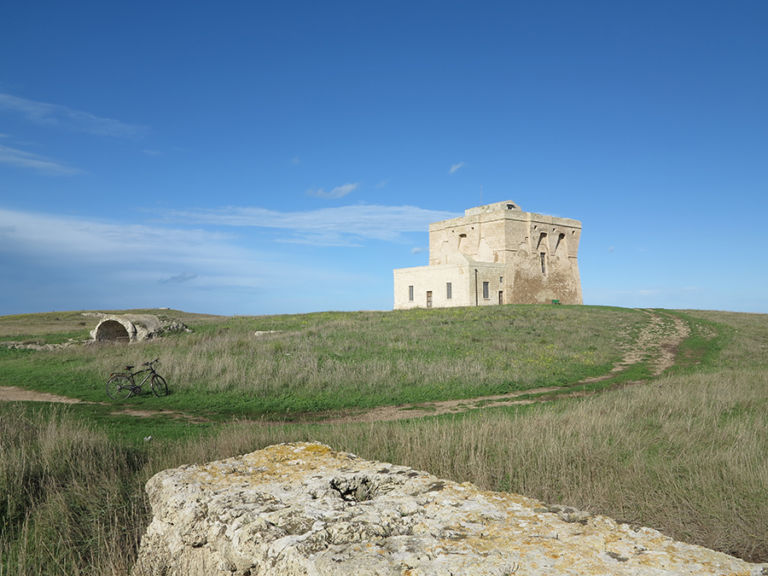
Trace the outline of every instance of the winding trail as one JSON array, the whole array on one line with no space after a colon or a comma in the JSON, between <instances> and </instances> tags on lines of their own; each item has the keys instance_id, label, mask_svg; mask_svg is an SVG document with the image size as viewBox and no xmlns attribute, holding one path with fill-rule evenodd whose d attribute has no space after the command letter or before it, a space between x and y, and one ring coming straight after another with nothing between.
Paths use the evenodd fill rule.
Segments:
<instances>
[{"instance_id":1,"label":"winding trail","mask_svg":"<svg viewBox=\"0 0 768 576\"><path fill-rule=\"evenodd\" d=\"M365 410L349 410L307 415L308 421L330 423L371 422L390 421L448 414L456 414L488 407L523 405L550 401L554 398L581 396L586 393L582 390L573 390L582 385L610 380L640 362L648 362L653 377L657 377L674 365L678 347L690 334L690 325L679 317L650 310L642 310L649 317L635 341L626 348L623 356L608 373L600 376L584 379L562 387L544 387L498 395L478 397L467 399L437 401L395 406L383 406ZM33 401L75 404L102 404L10 386L0 386L0 401ZM166 416L188 420L192 422L205 422L205 418L181 412L166 410L139 410L126 407L112 413L142 417ZM280 425L289 422L260 420L261 424Z\"/></svg>"},{"instance_id":2,"label":"winding trail","mask_svg":"<svg viewBox=\"0 0 768 576\"><path fill-rule=\"evenodd\" d=\"M465 399L428 402L417 404L378 407L361 412L333 415L318 420L326 423L369 422L398 420L448 414L455 414L488 407L524 405L549 401L555 398L584 395L584 391L572 389L581 385L605 381L615 377L632 366L644 361L649 361L652 376L656 377L674 365L677 351L680 345L690 334L690 327L688 323L676 316L663 315L651 310L643 310L649 317L648 321L641 330L636 340L628 347L623 356L606 374L581 380L562 387L542 387L500 395L487 396Z\"/></svg>"},{"instance_id":3,"label":"winding trail","mask_svg":"<svg viewBox=\"0 0 768 576\"><path fill-rule=\"evenodd\" d=\"M65 404L82 404L114 406L114 404L103 402L92 402L70 397L20 388L12 386L0 386L0 402L11 402L15 401L56 403ZM183 412L170 410L145 410L125 407L118 410L114 410L111 414L119 414L140 417L148 417L165 416L187 420L191 422L204 422L209 421L204 418Z\"/></svg>"}]
</instances>

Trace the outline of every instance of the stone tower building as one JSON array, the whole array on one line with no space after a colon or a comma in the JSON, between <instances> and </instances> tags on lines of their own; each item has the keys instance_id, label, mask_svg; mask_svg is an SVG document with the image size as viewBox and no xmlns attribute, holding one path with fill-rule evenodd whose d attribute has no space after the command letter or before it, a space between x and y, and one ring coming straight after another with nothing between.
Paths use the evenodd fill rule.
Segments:
<instances>
[{"instance_id":1,"label":"stone tower building","mask_svg":"<svg viewBox=\"0 0 768 576\"><path fill-rule=\"evenodd\" d=\"M429 226L429 266L394 269L394 308L474 306L519 303L543 303L557 300L564 304L582 304L582 296L577 257L582 223L576 220L525 212L513 202L508 201L467 209L464 217L434 223Z\"/></svg>"}]
</instances>

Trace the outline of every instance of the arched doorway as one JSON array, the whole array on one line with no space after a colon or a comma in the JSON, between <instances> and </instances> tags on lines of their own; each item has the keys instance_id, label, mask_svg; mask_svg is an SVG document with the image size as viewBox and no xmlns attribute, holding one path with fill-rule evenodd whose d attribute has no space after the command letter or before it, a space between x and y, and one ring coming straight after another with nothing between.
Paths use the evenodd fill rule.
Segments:
<instances>
[{"instance_id":1,"label":"arched doorway","mask_svg":"<svg viewBox=\"0 0 768 576\"><path fill-rule=\"evenodd\" d=\"M109 319L111 320L104 320L97 326L94 339L97 341L105 341L126 342L130 342L130 335L128 329L120 321Z\"/></svg>"}]
</instances>

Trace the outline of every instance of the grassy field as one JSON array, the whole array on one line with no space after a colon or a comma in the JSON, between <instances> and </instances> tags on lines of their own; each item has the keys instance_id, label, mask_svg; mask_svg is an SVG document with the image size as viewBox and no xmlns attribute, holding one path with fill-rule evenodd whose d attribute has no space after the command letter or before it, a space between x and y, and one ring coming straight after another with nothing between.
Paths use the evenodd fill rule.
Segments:
<instances>
[{"instance_id":1,"label":"grassy field","mask_svg":"<svg viewBox=\"0 0 768 576\"><path fill-rule=\"evenodd\" d=\"M90 401L103 401L105 376L124 365L161 357L160 369L176 392L166 399L138 398L140 406L196 411L214 418L268 414L283 416L300 412L359 408L506 393L546 385L561 385L606 372L645 320L643 313L619 309L521 306L496 308L494 315L475 308L430 311L333 313L247 318L184 318L195 331L127 346L100 345L71 347L50 351L0 349L0 366L5 384L18 385ZM0 335L17 341L44 340L20 333L25 330L38 333L52 324L48 314L37 324L0 320ZM66 326L82 321L83 316L69 315L54 334L72 333Z\"/></svg>"},{"instance_id":2,"label":"grassy field","mask_svg":"<svg viewBox=\"0 0 768 576\"><path fill-rule=\"evenodd\" d=\"M103 376L117 366L159 356L173 392L168 398L141 397L126 402L136 409L174 408L207 421L159 416L140 418L118 413L113 404L76 404L65 408L48 404L0 403L0 511L0 574L127 574L149 515L142 485L153 473L168 467L226 457L283 441L318 440L365 457L410 465L446 477L497 490L507 490L608 515L627 522L655 527L674 537L724 551L755 562L768 560L768 316L715 312L656 312L667 324L682 318L690 333L675 352L675 365L657 378L649 378L653 352L625 372L596 384L564 388L595 392L529 406L489 408L464 414L393 422L323 424L325 410L354 412L362 407L497 394L555 384L563 386L606 373L634 346L649 317L641 311L592 307L508 306L500 308L391 312L332 313L258 318L185 317L195 332L128 346L78 346L44 351L0 349L0 385L17 385L103 403ZM0 338L9 341L53 341L53 335L79 333L70 326L83 316L0 317ZM277 331L255 337L255 331Z\"/></svg>"}]
</instances>

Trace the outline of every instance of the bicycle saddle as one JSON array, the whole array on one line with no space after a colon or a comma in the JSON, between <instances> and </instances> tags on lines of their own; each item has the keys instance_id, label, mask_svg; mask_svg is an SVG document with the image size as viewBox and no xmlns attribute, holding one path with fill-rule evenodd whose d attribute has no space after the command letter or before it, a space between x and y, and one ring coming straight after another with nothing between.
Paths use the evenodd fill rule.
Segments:
<instances>
[{"instance_id":1,"label":"bicycle saddle","mask_svg":"<svg viewBox=\"0 0 768 576\"><path fill-rule=\"evenodd\" d=\"M125 370L131 371L134 366L132 365L127 365L129 366L125 366Z\"/></svg>"}]
</instances>

